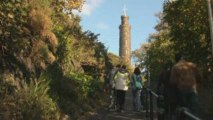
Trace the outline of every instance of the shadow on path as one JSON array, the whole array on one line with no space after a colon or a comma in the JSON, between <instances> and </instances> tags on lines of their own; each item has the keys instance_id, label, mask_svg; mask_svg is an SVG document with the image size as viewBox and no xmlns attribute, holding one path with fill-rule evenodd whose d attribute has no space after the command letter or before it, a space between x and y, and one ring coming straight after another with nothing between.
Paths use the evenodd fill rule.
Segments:
<instances>
[{"instance_id":1,"label":"shadow on path","mask_svg":"<svg viewBox=\"0 0 213 120\"><path fill-rule=\"evenodd\" d=\"M88 119L89 120L145 120L145 111L137 112L135 112L133 111L132 100L131 88L127 91L126 96L125 107L125 111L123 113L115 111L109 111L105 109L99 110L97 114L93 117Z\"/></svg>"},{"instance_id":2,"label":"shadow on path","mask_svg":"<svg viewBox=\"0 0 213 120\"><path fill-rule=\"evenodd\" d=\"M112 112L109 113L104 116L105 117L101 119L104 120L146 120L142 118L144 117L142 116L145 116L145 113L140 112L126 111L124 113Z\"/></svg>"}]
</instances>

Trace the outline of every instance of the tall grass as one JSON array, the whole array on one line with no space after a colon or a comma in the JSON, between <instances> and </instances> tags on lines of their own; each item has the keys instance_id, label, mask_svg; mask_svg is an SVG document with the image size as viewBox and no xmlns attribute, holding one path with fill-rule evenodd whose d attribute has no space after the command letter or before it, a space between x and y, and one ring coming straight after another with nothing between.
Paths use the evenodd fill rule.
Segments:
<instances>
[{"instance_id":1,"label":"tall grass","mask_svg":"<svg viewBox=\"0 0 213 120\"><path fill-rule=\"evenodd\" d=\"M49 88L48 83L48 82L44 80L39 81L36 80L32 82L29 85L25 83L21 85L24 86L15 93L10 95L5 95L3 99L1 99L0 104L0 119L9 120L54 120L58 119L59 113L57 109L56 103L49 97L48 93L47 93Z\"/></svg>"}]
</instances>

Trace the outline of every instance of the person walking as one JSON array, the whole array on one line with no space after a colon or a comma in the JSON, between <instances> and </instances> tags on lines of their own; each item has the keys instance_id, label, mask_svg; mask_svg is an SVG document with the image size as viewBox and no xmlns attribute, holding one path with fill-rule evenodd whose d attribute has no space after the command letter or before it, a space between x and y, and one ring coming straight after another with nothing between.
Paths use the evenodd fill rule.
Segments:
<instances>
[{"instance_id":1,"label":"person walking","mask_svg":"<svg viewBox=\"0 0 213 120\"><path fill-rule=\"evenodd\" d=\"M136 111L140 111L138 110L142 109L141 98L142 82L141 72L139 68L140 67L136 67L134 70L133 74L131 76L131 84L132 88L133 102L133 110Z\"/></svg>"},{"instance_id":2,"label":"person walking","mask_svg":"<svg viewBox=\"0 0 213 120\"><path fill-rule=\"evenodd\" d=\"M114 79L115 75L118 71L120 69L121 65L115 65L117 66L113 68L110 72L108 76L110 88L109 93L110 91L110 104L108 108L110 110L115 110L116 108L116 103L115 105L116 100L116 96L115 83Z\"/></svg>"},{"instance_id":3,"label":"person walking","mask_svg":"<svg viewBox=\"0 0 213 120\"><path fill-rule=\"evenodd\" d=\"M115 75L114 79L115 83L116 97L116 102L117 110L120 112L124 112L124 107L125 101L126 91L128 90L129 78L129 74L127 70L126 71L126 66L124 65L119 69L118 69L117 73Z\"/></svg>"},{"instance_id":4,"label":"person walking","mask_svg":"<svg viewBox=\"0 0 213 120\"><path fill-rule=\"evenodd\" d=\"M177 104L178 107L183 107L188 108L191 113L195 115L198 115L198 97L197 86L197 82L201 80L201 75L197 67L194 63L184 60L182 56L177 54L176 59L178 62L172 67L170 79L171 84L176 87L177 91L177 94L175 93L177 96L178 101Z\"/></svg>"}]
</instances>

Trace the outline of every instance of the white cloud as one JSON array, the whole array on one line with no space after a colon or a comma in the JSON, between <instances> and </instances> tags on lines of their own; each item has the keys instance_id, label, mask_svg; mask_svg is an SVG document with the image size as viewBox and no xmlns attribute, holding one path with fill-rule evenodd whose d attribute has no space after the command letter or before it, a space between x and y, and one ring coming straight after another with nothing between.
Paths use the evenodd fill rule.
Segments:
<instances>
[{"instance_id":1,"label":"white cloud","mask_svg":"<svg viewBox=\"0 0 213 120\"><path fill-rule=\"evenodd\" d=\"M100 5L103 0L86 0L83 6L81 14L84 15L89 15L87 16L91 15L92 12Z\"/></svg>"},{"instance_id":2,"label":"white cloud","mask_svg":"<svg viewBox=\"0 0 213 120\"><path fill-rule=\"evenodd\" d=\"M105 30L109 28L109 25L105 24L107 23L100 22L96 24L96 26L98 29L102 29Z\"/></svg>"}]
</instances>

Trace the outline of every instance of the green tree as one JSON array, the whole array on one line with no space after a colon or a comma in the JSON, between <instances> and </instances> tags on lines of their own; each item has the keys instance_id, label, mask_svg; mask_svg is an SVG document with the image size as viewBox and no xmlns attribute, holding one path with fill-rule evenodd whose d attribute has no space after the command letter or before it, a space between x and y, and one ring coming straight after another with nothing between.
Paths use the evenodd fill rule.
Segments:
<instances>
[{"instance_id":1,"label":"green tree","mask_svg":"<svg viewBox=\"0 0 213 120\"><path fill-rule=\"evenodd\" d=\"M163 13L160 13L156 15L159 19L160 20L156 27L155 26L156 32L149 36L148 40L149 42L145 44L141 45L141 47L133 52L133 57L138 64L143 68L145 68L146 72L146 77L150 76L151 82L151 84L155 84L158 79L159 75L159 71L160 72L162 68L166 63L173 62L174 55L174 51L172 47L173 46L173 42L170 41L171 37L170 36L170 28L167 23L163 20Z\"/></svg>"},{"instance_id":2,"label":"green tree","mask_svg":"<svg viewBox=\"0 0 213 120\"><path fill-rule=\"evenodd\" d=\"M180 53L184 54L185 57L191 61L196 63L202 68L204 73L205 73L205 76L209 76L206 74L212 74L213 59L211 55L211 45L208 16L207 2L204 0L176 0L178 1L170 2L165 2L164 7L164 15L165 13L164 20L167 22L171 29L171 33L170 34L172 38L171 40L174 44L173 46L176 52L180 52ZM212 71L207 71L210 70Z\"/></svg>"}]
</instances>

